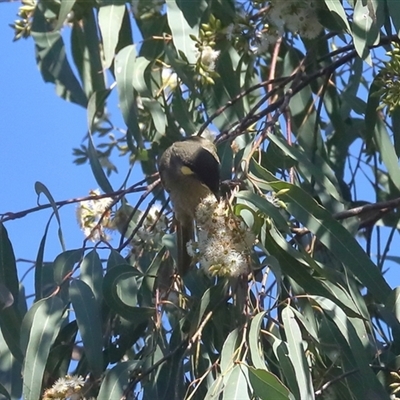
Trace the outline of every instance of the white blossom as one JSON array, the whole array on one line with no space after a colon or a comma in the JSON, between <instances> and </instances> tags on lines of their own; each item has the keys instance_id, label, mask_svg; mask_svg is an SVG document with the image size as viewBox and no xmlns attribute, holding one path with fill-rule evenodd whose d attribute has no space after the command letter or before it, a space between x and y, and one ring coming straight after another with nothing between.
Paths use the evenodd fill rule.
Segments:
<instances>
[{"instance_id":1,"label":"white blossom","mask_svg":"<svg viewBox=\"0 0 400 400\"><path fill-rule=\"evenodd\" d=\"M198 55L197 56L198 60L210 71L215 71L216 61L220 55L220 51L215 50L211 47L207 45L202 48L201 52L197 51Z\"/></svg>"},{"instance_id":2,"label":"white blossom","mask_svg":"<svg viewBox=\"0 0 400 400\"><path fill-rule=\"evenodd\" d=\"M235 277L248 272L250 267L250 250L255 241L255 236L245 225L241 219L232 214L225 201L218 202L213 195L209 195L200 203L196 211L196 220L198 228L197 242L190 242L187 244L188 254L197 258L203 270L210 275L230 276Z\"/></svg>"},{"instance_id":3,"label":"white blossom","mask_svg":"<svg viewBox=\"0 0 400 400\"><path fill-rule=\"evenodd\" d=\"M270 9L268 15L270 23L280 31L285 27L290 31L294 33L298 33L303 37L310 39L312 39L319 35L323 28L318 19L315 0L296 0L290 1L276 0L272 0Z\"/></svg>"},{"instance_id":4,"label":"white blossom","mask_svg":"<svg viewBox=\"0 0 400 400\"><path fill-rule=\"evenodd\" d=\"M106 240L110 239L104 234L104 229L111 229L110 218L110 212L109 207L113 200L109 198L105 198L103 199L96 199L86 200L79 203L76 210L76 213L78 224L84 233L85 237L95 242L101 239ZM97 196L101 195L99 189L90 191L90 196Z\"/></svg>"},{"instance_id":5,"label":"white blossom","mask_svg":"<svg viewBox=\"0 0 400 400\"><path fill-rule=\"evenodd\" d=\"M162 68L161 74L162 82L162 86L165 88L169 88L170 90L174 90L178 85L178 77L176 73L170 68Z\"/></svg>"},{"instance_id":6,"label":"white blossom","mask_svg":"<svg viewBox=\"0 0 400 400\"><path fill-rule=\"evenodd\" d=\"M82 398L81 394L80 392L85 383L85 379L83 377L75 375L67 375L58 379L53 385L53 386L45 391L42 399L44 400L65 399L69 399L73 400Z\"/></svg>"}]
</instances>

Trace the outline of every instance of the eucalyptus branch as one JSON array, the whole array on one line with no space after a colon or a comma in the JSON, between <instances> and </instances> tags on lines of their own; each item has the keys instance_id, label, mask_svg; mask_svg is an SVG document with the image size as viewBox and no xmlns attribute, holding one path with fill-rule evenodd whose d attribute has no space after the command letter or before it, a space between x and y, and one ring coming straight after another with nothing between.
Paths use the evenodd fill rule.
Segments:
<instances>
[{"instance_id":1,"label":"eucalyptus branch","mask_svg":"<svg viewBox=\"0 0 400 400\"><path fill-rule=\"evenodd\" d=\"M291 88L282 96L273 103L267 106L264 110L257 114L253 112L261 105L257 104L240 123L236 125L235 129L231 132L231 128L226 129L217 136L216 141L218 144L227 140L232 140L243 133L252 125L270 113L275 111L285 109L284 105L289 102L292 97L310 84L314 80L322 76L328 76L335 72L335 70L348 62L358 55L353 44L327 54L326 57L341 54L345 52L348 53L325 67L321 68L309 75L303 74L301 80L298 85L292 84ZM207 120L202 126L198 134L200 134L212 120L222 113L225 109L233 104L232 100L222 107L213 114ZM394 35L390 36L382 37L379 43L375 45L369 46L369 49L377 48L394 41L399 43L399 38ZM282 80L279 86L284 86L299 76L295 73L288 77L279 78ZM264 103L280 87L276 87L273 91L269 92L263 99ZM266 82L263 82L248 89L251 92L257 88L265 86ZM268 130L274 124L272 119L266 123L264 130ZM234 98L236 101L243 97L242 93ZM269 84L276 83L276 79L274 82L269 82Z\"/></svg>"},{"instance_id":2,"label":"eucalyptus branch","mask_svg":"<svg viewBox=\"0 0 400 400\"><path fill-rule=\"evenodd\" d=\"M127 194L146 191L149 186L138 186L148 179L147 178L133 185L126 189L122 189L109 193L98 195L92 195L64 200L58 201L54 203L57 207L62 207L66 205L78 203L89 200L97 200L107 198L112 198L118 196L122 196ZM4 223L4 222L17 219L22 218L29 214L39 211L51 208L54 206L50 203L46 203L41 205L17 212L8 212L0 214L0 222Z\"/></svg>"},{"instance_id":3,"label":"eucalyptus branch","mask_svg":"<svg viewBox=\"0 0 400 400\"><path fill-rule=\"evenodd\" d=\"M320 395L333 384L355 373L359 371L359 369L355 369L346 372L332 379L324 384L321 388L316 391L315 390L315 395L318 396Z\"/></svg>"},{"instance_id":4,"label":"eucalyptus branch","mask_svg":"<svg viewBox=\"0 0 400 400\"><path fill-rule=\"evenodd\" d=\"M389 210L396 208L400 205L400 198L396 198L396 199L380 202L368 204L333 214L333 217L338 220L342 220L348 218L360 215L369 211L376 210L384 211Z\"/></svg>"}]
</instances>

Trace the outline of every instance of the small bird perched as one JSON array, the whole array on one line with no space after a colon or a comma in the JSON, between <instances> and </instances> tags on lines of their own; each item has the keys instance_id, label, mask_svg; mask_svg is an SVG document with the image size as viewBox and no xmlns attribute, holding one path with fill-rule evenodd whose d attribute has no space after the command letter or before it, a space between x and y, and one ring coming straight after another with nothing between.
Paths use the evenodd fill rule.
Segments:
<instances>
[{"instance_id":1,"label":"small bird perched","mask_svg":"<svg viewBox=\"0 0 400 400\"><path fill-rule=\"evenodd\" d=\"M164 152L159 161L159 170L161 181L166 191L169 192L171 201L173 205L177 227L177 237L178 257L177 264L178 272L182 277L188 270L191 263L191 258L187 251L187 243L194 238L194 222L196 209L201 200L211 193L218 197L220 174L220 161L213 143L207 139L197 136L193 136L179 142L174 143Z\"/></svg>"}]
</instances>

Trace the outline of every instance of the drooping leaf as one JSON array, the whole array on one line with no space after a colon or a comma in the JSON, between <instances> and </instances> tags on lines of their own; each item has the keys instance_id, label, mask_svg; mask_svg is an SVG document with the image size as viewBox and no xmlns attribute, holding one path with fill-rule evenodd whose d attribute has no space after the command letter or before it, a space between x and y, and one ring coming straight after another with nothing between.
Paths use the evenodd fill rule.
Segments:
<instances>
[{"instance_id":1,"label":"drooping leaf","mask_svg":"<svg viewBox=\"0 0 400 400\"><path fill-rule=\"evenodd\" d=\"M290 392L276 376L270 372L263 369L257 369L249 366L249 378L251 383L254 390L254 394L261 400L267 400L271 399L278 400L287 400L294 399Z\"/></svg>"},{"instance_id":2,"label":"drooping leaf","mask_svg":"<svg viewBox=\"0 0 400 400\"><path fill-rule=\"evenodd\" d=\"M52 25L46 20L45 13L45 3L39 3L35 9L32 24L31 33L36 45L37 62L43 78L45 82L50 82L56 85L57 94L66 100L73 102L83 107L87 106L87 98L72 70L67 58L64 42L60 32L58 31L52 31Z\"/></svg>"},{"instance_id":3,"label":"drooping leaf","mask_svg":"<svg viewBox=\"0 0 400 400\"><path fill-rule=\"evenodd\" d=\"M282 311L282 316L283 328L284 328L287 341L288 351L289 351L288 356L293 365L297 380L300 393L300 399L308 400L315 399L310 370L305 353L305 350L302 339L301 332L290 306L286 306Z\"/></svg>"},{"instance_id":4,"label":"drooping leaf","mask_svg":"<svg viewBox=\"0 0 400 400\"><path fill-rule=\"evenodd\" d=\"M391 289L386 281L382 276L378 269L366 254L359 244L344 227L303 190L293 185L282 182L271 182L270 185L278 192L282 190L280 197L283 201L287 202L288 210L322 242L338 259L342 261L351 272L368 288L378 301L384 302Z\"/></svg>"},{"instance_id":5,"label":"drooping leaf","mask_svg":"<svg viewBox=\"0 0 400 400\"><path fill-rule=\"evenodd\" d=\"M113 189L109 181L99 160L98 153L94 145L92 136L89 132L88 143L88 153L90 165L94 176L98 184L102 190L106 193L112 193Z\"/></svg>"},{"instance_id":6,"label":"drooping leaf","mask_svg":"<svg viewBox=\"0 0 400 400\"><path fill-rule=\"evenodd\" d=\"M155 309L150 307L140 307L132 306L132 301L136 301L136 293L121 292L119 284L122 280L126 283L131 283L129 286L137 292L137 286L134 282L136 277L140 274L135 268L129 265L120 265L122 266L115 267L109 270L105 276L103 282L103 294L106 301L110 308L116 313L120 315L127 320L135 322L138 324L154 315ZM122 301L121 297L129 296L129 304Z\"/></svg>"},{"instance_id":7,"label":"drooping leaf","mask_svg":"<svg viewBox=\"0 0 400 400\"><path fill-rule=\"evenodd\" d=\"M324 311L335 324L348 344L348 347L351 351L360 373L363 377L364 384L364 393L373 393L374 398L387 400L389 397L370 367L365 348L353 326L344 312L331 301L317 296L311 296L321 307Z\"/></svg>"},{"instance_id":8,"label":"drooping leaf","mask_svg":"<svg viewBox=\"0 0 400 400\"><path fill-rule=\"evenodd\" d=\"M0 333L0 353L2 356L0 359L0 379L1 385L0 398L2 395L6 399L16 399L21 397L22 393L22 380L21 369L22 363L15 358L10 350L6 341L1 332Z\"/></svg>"},{"instance_id":9,"label":"drooping leaf","mask_svg":"<svg viewBox=\"0 0 400 400\"><path fill-rule=\"evenodd\" d=\"M101 301L102 297L102 290L103 270L101 261L99 256L96 250L93 250L87 254L82 261L80 268L80 279L88 285L92 291L95 297L97 304L99 305Z\"/></svg>"},{"instance_id":10,"label":"drooping leaf","mask_svg":"<svg viewBox=\"0 0 400 400\"><path fill-rule=\"evenodd\" d=\"M345 30L350 33L350 26L348 22L347 16L344 9L341 1L339 0L325 0L325 3L329 10L330 10L332 14L343 28Z\"/></svg>"},{"instance_id":11,"label":"drooping leaf","mask_svg":"<svg viewBox=\"0 0 400 400\"><path fill-rule=\"evenodd\" d=\"M237 350L239 333L238 329L233 329L227 337L224 343L221 353L221 357L220 366L222 373L226 374L229 370L233 368L237 357L236 350Z\"/></svg>"},{"instance_id":12,"label":"drooping leaf","mask_svg":"<svg viewBox=\"0 0 400 400\"><path fill-rule=\"evenodd\" d=\"M387 168L390 178L398 190L400 190L400 168L398 164L398 158L388 132L384 123L381 119L377 119L375 127L374 136L375 142L383 162Z\"/></svg>"},{"instance_id":13,"label":"drooping leaf","mask_svg":"<svg viewBox=\"0 0 400 400\"><path fill-rule=\"evenodd\" d=\"M119 100L122 113L125 122L128 128L130 135L132 135L136 142L137 146L142 147L142 138L141 136L137 118L137 106L133 86L133 74L135 70L136 58L136 45L130 45L119 51L115 58L115 73L118 91Z\"/></svg>"},{"instance_id":14,"label":"drooping leaf","mask_svg":"<svg viewBox=\"0 0 400 400\"><path fill-rule=\"evenodd\" d=\"M35 190L38 196L42 193L45 195L51 205L59 226L58 233L59 238L61 246L63 251L65 251L65 244L61 227L61 220L59 215L58 208L54 200L54 199L49 190L44 184L38 181L36 182L35 183Z\"/></svg>"},{"instance_id":15,"label":"drooping leaf","mask_svg":"<svg viewBox=\"0 0 400 400\"><path fill-rule=\"evenodd\" d=\"M23 355L20 346L20 335L21 325L22 319L19 311L14 303L13 305L4 309L0 313L0 326L2 335L7 345L9 350L15 359L22 363Z\"/></svg>"},{"instance_id":16,"label":"drooping leaf","mask_svg":"<svg viewBox=\"0 0 400 400\"><path fill-rule=\"evenodd\" d=\"M85 354L91 371L95 377L100 377L103 371L103 360L102 345L103 339L100 314L98 304L92 290L84 281L78 280L73 280L70 285L69 290L69 294L72 305L74 309L79 330L82 338Z\"/></svg>"},{"instance_id":17,"label":"drooping leaf","mask_svg":"<svg viewBox=\"0 0 400 400\"><path fill-rule=\"evenodd\" d=\"M64 305L62 300L56 296L37 301L36 306L31 308L25 318L33 322L29 328L29 332L24 362L23 373L23 399L34 400L39 399L41 392L41 385L48 355L60 328L62 321L62 317L64 310Z\"/></svg>"},{"instance_id":18,"label":"drooping leaf","mask_svg":"<svg viewBox=\"0 0 400 400\"><path fill-rule=\"evenodd\" d=\"M114 58L119 37L119 33L121 28L123 19L125 12L125 2L122 0L109 0L100 2L100 6L98 14L98 22L102 37L104 54L104 67L109 68Z\"/></svg>"},{"instance_id":19,"label":"drooping leaf","mask_svg":"<svg viewBox=\"0 0 400 400\"><path fill-rule=\"evenodd\" d=\"M400 37L400 5L398 2L394 1L387 0L386 3L392 22L396 30L396 34Z\"/></svg>"},{"instance_id":20,"label":"drooping leaf","mask_svg":"<svg viewBox=\"0 0 400 400\"><path fill-rule=\"evenodd\" d=\"M18 304L18 299L19 287L17 271L16 262L14 253L12 245L8 235L7 231L2 223L0 223L0 281L9 291L13 297L14 301Z\"/></svg>"},{"instance_id":21,"label":"drooping leaf","mask_svg":"<svg viewBox=\"0 0 400 400\"><path fill-rule=\"evenodd\" d=\"M76 263L77 263L81 260L83 253L81 249L75 250L68 250L58 255L54 261L54 279L56 284L60 285L72 270Z\"/></svg>"},{"instance_id":22,"label":"drooping leaf","mask_svg":"<svg viewBox=\"0 0 400 400\"><path fill-rule=\"evenodd\" d=\"M172 0L167 2L167 13L168 23L172 33L174 45L177 51L181 51L190 63L195 63L196 59L196 53L195 42L190 37L190 35L198 36L198 30L202 15L207 6L206 0L193 0L190 3L184 0Z\"/></svg>"},{"instance_id":23,"label":"drooping leaf","mask_svg":"<svg viewBox=\"0 0 400 400\"><path fill-rule=\"evenodd\" d=\"M92 93L106 91L105 72L102 65L99 34L96 16L94 10L87 10L82 20L73 22L71 37L71 53L81 81L84 92L89 99Z\"/></svg>"},{"instance_id":24,"label":"drooping leaf","mask_svg":"<svg viewBox=\"0 0 400 400\"><path fill-rule=\"evenodd\" d=\"M233 368L224 378L225 387L224 388L222 398L224 400L236 399L251 400L251 396L248 389L249 384L248 369L245 364L236 364Z\"/></svg>"},{"instance_id":25,"label":"drooping leaf","mask_svg":"<svg viewBox=\"0 0 400 400\"><path fill-rule=\"evenodd\" d=\"M249 347L251 358L253 364L257 370L266 370L266 367L262 351L260 347L260 332L262 321L265 316L266 312L265 311L257 314L251 321L249 333ZM255 369L250 367L250 374L252 369ZM251 379L251 373L250 375L250 381Z\"/></svg>"},{"instance_id":26,"label":"drooping leaf","mask_svg":"<svg viewBox=\"0 0 400 400\"><path fill-rule=\"evenodd\" d=\"M136 360L131 360L129 361L121 362L111 369L107 371L104 379L102 382L99 393L96 399L100 400L119 399L123 397L125 389L134 373L135 369L139 370L143 362Z\"/></svg>"},{"instance_id":27,"label":"drooping leaf","mask_svg":"<svg viewBox=\"0 0 400 400\"><path fill-rule=\"evenodd\" d=\"M76 0L61 0L60 9L58 17L57 23L54 28L56 31L60 29L63 25L69 14L73 8L74 4L75 4Z\"/></svg>"}]
</instances>

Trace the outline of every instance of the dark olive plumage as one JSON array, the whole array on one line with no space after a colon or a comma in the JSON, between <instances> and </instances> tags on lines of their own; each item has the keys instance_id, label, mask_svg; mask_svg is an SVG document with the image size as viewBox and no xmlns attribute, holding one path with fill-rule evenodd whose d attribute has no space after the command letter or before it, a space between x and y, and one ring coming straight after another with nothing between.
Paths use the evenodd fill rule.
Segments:
<instances>
[{"instance_id":1,"label":"dark olive plumage","mask_svg":"<svg viewBox=\"0 0 400 400\"><path fill-rule=\"evenodd\" d=\"M193 136L183 141L174 143L164 152L159 161L159 171L161 180L165 190L169 192L173 206L177 223L178 261L178 271L181 275L185 274L190 266L191 259L187 252L186 245L189 240L193 239L195 211L197 206L204 197L211 193L217 196L219 188L219 170L220 162L214 144L210 141L202 137Z\"/></svg>"}]
</instances>

